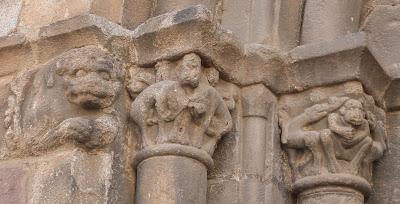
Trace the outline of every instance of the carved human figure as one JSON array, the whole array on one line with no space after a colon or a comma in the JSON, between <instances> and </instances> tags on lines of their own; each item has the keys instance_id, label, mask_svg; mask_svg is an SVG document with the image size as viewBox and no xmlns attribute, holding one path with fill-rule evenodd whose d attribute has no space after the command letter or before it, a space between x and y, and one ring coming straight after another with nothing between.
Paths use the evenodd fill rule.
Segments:
<instances>
[{"instance_id":1,"label":"carved human figure","mask_svg":"<svg viewBox=\"0 0 400 204\"><path fill-rule=\"evenodd\" d=\"M331 113L328 117L328 128L332 131L334 138L333 140L336 158L340 160L349 161L350 165L346 168L341 168L344 170L349 172L347 173L357 174L361 167L363 161L369 163L381 157L386 149L385 134L384 126L382 121L377 121L374 115L370 112L366 113L363 109L363 105L360 101L353 99L348 99L342 106L337 113ZM340 165L335 162L335 168L340 170ZM372 138L370 126L374 132L374 138Z\"/></svg>"},{"instance_id":2,"label":"carved human figure","mask_svg":"<svg viewBox=\"0 0 400 204\"><path fill-rule=\"evenodd\" d=\"M377 121L374 115L370 112L366 113L362 104L359 100L342 97L341 98L331 97L327 103L317 104L307 109L301 114L290 120L283 128L282 141L288 149L290 163L297 178L305 176L316 175L324 173L346 173L358 175L363 163L367 165L382 156L387 147L385 141L386 134L382 121ZM320 121L326 117L328 118L326 128L321 130L312 130L311 125ZM308 164L312 160L312 165L307 172L300 172L299 170ZM298 155L298 150L305 151Z\"/></svg>"},{"instance_id":3,"label":"carved human figure","mask_svg":"<svg viewBox=\"0 0 400 204\"><path fill-rule=\"evenodd\" d=\"M131 70L130 75L130 79L128 83L127 89L132 99L134 99L145 89L149 86L155 83L156 79L156 77L154 71L150 69L140 68L136 68Z\"/></svg>"},{"instance_id":4,"label":"carved human figure","mask_svg":"<svg viewBox=\"0 0 400 204\"><path fill-rule=\"evenodd\" d=\"M284 125L282 135L282 143L288 148L289 162L293 169L295 176L300 176L301 174L298 169L302 166L306 165L309 161L313 160L313 167L310 174L320 174L323 169L322 160L325 153L321 146L321 141L328 140L330 139L330 131L327 129L321 131L315 130L305 130L305 127L318 121L327 116L328 113L333 111L340 107L346 98L331 98L328 103L321 104L317 104L309 108L305 109L304 113L297 116L292 119ZM298 156L297 150L301 150L306 149L310 151ZM328 154L330 160L333 160L332 154ZM326 151L333 151L329 146Z\"/></svg>"},{"instance_id":5,"label":"carved human figure","mask_svg":"<svg viewBox=\"0 0 400 204\"><path fill-rule=\"evenodd\" d=\"M106 52L94 46L89 46L69 51L52 60L43 66L20 74L11 85L12 94L9 99L9 107L7 112L6 125L8 129L6 138L8 149L12 154L20 154L35 155L68 143L80 144L88 148L100 147L111 143L117 135L120 125L118 113L114 104L121 91L123 72L119 64Z\"/></svg>"},{"instance_id":6,"label":"carved human figure","mask_svg":"<svg viewBox=\"0 0 400 204\"><path fill-rule=\"evenodd\" d=\"M155 69L156 83L146 88L136 97L131 106L131 117L140 130L139 138L141 143L140 150L135 154L134 163L137 174L136 203L206 203L207 181L207 169L213 166L212 156L218 140L232 128L231 114L221 94L212 86L203 69L201 59L197 54L192 53L185 55L179 60L173 62L164 60L157 63ZM169 170L179 168L179 172ZM216 83L217 79L215 76L212 81ZM153 189L149 193L148 189Z\"/></svg>"},{"instance_id":7,"label":"carved human figure","mask_svg":"<svg viewBox=\"0 0 400 204\"><path fill-rule=\"evenodd\" d=\"M141 93L132 104L131 116L141 129L143 146L146 147L151 145L167 143L174 143L191 146L202 149L211 154L214 150L216 143L223 134L230 130L232 126L232 120L228 109L219 93L211 86L203 82L201 60L199 56L195 54L186 54L178 65L177 72L177 81L173 81L165 80L150 86Z\"/></svg>"}]
</instances>

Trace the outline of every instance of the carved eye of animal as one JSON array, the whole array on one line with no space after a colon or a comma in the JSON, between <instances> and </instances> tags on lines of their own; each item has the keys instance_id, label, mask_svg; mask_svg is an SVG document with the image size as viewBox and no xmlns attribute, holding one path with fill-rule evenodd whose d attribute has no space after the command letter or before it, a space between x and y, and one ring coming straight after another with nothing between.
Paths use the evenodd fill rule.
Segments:
<instances>
[{"instance_id":1,"label":"carved eye of animal","mask_svg":"<svg viewBox=\"0 0 400 204\"><path fill-rule=\"evenodd\" d=\"M81 70L77 70L75 74L76 77L82 77L86 75L88 73L84 70L80 69Z\"/></svg>"},{"instance_id":2,"label":"carved eye of animal","mask_svg":"<svg viewBox=\"0 0 400 204\"><path fill-rule=\"evenodd\" d=\"M101 71L97 73L103 78L103 79L108 81L109 80L111 79L110 73L109 73L105 71Z\"/></svg>"}]
</instances>

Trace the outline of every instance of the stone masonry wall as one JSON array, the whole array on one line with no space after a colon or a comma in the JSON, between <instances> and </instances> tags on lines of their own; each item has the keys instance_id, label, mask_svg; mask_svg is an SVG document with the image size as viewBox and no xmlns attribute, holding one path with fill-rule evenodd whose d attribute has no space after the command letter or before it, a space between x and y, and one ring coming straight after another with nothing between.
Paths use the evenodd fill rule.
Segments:
<instances>
[{"instance_id":1,"label":"stone masonry wall","mask_svg":"<svg viewBox=\"0 0 400 204\"><path fill-rule=\"evenodd\" d=\"M314 204L318 203L375 204L400 204L399 148L400 140L400 0L102 0L0 0L0 204L92 203L183 204Z\"/></svg>"}]
</instances>

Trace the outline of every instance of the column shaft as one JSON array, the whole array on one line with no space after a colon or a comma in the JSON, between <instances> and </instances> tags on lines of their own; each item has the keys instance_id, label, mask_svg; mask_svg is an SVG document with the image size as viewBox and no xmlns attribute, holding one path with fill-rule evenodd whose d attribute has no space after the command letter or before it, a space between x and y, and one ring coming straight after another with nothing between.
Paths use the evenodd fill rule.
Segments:
<instances>
[{"instance_id":1,"label":"column shaft","mask_svg":"<svg viewBox=\"0 0 400 204\"><path fill-rule=\"evenodd\" d=\"M362 193L356 190L350 188L342 187L318 187L304 191L298 195L298 199L297 203L300 204L356 204L364 204L364 197Z\"/></svg>"},{"instance_id":2,"label":"column shaft","mask_svg":"<svg viewBox=\"0 0 400 204\"><path fill-rule=\"evenodd\" d=\"M266 155L266 122L267 122L265 118L254 116L256 117L245 117L243 120L243 156L242 165L247 178L243 183L243 199L248 203L260 203L260 201L264 200L264 196L265 186L262 181L264 176Z\"/></svg>"},{"instance_id":3,"label":"column shaft","mask_svg":"<svg viewBox=\"0 0 400 204\"><path fill-rule=\"evenodd\" d=\"M241 93L243 113L243 130L241 150L242 154L241 163L243 176L242 185L242 198L245 203L256 203L277 204L286 203L284 197L284 192L279 190L279 185L276 178L280 178L278 155L280 155L280 149L279 138L277 133L276 106L277 101L275 95L262 84L258 84L242 88Z\"/></svg>"},{"instance_id":4,"label":"column shaft","mask_svg":"<svg viewBox=\"0 0 400 204\"><path fill-rule=\"evenodd\" d=\"M155 156L144 160L137 166L137 177L136 204L206 204L207 179L207 168L203 163L191 158L180 156Z\"/></svg>"}]
</instances>

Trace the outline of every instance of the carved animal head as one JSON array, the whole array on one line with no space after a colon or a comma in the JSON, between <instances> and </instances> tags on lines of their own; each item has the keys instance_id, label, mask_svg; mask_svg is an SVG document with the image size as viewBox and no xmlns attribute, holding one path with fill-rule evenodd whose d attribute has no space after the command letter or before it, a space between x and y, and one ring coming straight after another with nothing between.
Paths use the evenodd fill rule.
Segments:
<instances>
[{"instance_id":1,"label":"carved animal head","mask_svg":"<svg viewBox=\"0 0 400 204\"><path fill-rule=\"evenodd\" d=\"M201 58L196 54L192 53L184 56L181 63L178 68L178 80L180 84L185 86L186 85L196 88L199 84L202 74L201 67L202 69L201 62Z\"/></svg>"},{"instance_id":2,"label":"carved animal head","mask_svg":"<svg viewBox=\"0 0 400 204\"><path fill-rule=\"evenodd\" d=\"M96 109L105 108L111 106L121 90L122 84L123 71L120 65L108 54L104 51L94 46L87 46L87 47L71 50L60 57L56 64L56 73L64 78L66 85L66 96L69 102L79 105L87 109Z\"/></svg>"},{"instance_id":3,"label":"carved animal head","mask_svg":"<svg viewBox=\"0 0 400 204\"><path fill-rule=\"evenodd\" d=\"M361 102L357 100L353 99L350 99L346 101L340 109L339 111L343 118L345 122L346 122L354 126L358 126L362 124L362 123L365 118L365 111L363 110L363 106Z\"/></svg>"}]
</instances>

